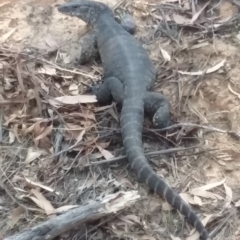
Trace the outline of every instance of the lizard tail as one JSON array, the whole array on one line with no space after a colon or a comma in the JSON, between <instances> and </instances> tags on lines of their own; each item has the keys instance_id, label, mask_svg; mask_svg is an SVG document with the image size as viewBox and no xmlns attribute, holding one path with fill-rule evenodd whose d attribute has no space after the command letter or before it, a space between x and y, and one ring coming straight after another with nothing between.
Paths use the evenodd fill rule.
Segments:
<instances>
[{"instance_id":1,"label":"lizard tail","mask_svg":"<svg viewBox=\"0 0 240 240\"><path fill-rule=\"evenodd\" d=\"M198 217L188 204L186 204L179 194L172 189L161 177L156 174L147 161L145 157L142 142L142 128L144 113L144 107L143 98L136 96L131 97L133 98L126 98L123 102L122 112L121 117L121 128L123 139L123 143L130 166L137 175L140 180L145 182L154 192L162 197L171 205L176 209L180 211L186 218L189 223L197 229L201 236L202 240L210 240L209 234Z\"/></svg>"},{"instance_id":2,"label":"lizard tail","mask_svg":"<svg viewBox=\"0 0 240 240\"><path fill-rule=\"evenodd\" d=\"M64 14L71 16L75 16L87 23L93 26L98 20L101 15L106 14L114 17L113 12L106 4L99 2L87 0L74 0L61 5L58 7L58 11Z\"/></svg>"}]
</instances>

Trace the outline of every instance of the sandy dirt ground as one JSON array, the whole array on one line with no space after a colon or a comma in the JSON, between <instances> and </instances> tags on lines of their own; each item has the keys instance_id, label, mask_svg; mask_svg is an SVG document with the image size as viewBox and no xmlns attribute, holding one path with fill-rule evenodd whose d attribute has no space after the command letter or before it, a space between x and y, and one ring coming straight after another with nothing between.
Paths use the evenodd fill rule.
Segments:
<instances>
[{"instance_id":1,"label":"sandy dirt ground","mask_svg":"<svg viewBox=\"0 0 240 240\"><path fill-rule=\"evenodd\" d=\"M0 59L1 129L0 186L0 239L36 225L48 219L48 214L61 207L71 205L84 205L116 191L138 190L141 198L134 206L116 215L91 223L84 228L76 229L56 239L142 239L146 240L165 239L198 239L198 235L185 223L183 218L159 197L154 195L144 184L138 182L126 165L119 162L111 164L89 166L94 161L109 159L123 153L118 121L119 116L114 105L102 108L91 102L92 98L86 100L87 105L81 106L72 103L68 106L63 102L60 108L48 100L65 95L72 101L82 95L94 81L101 79L102 70L101 65L96 62L77 67L72 64L74 60L80 53L81 38L89 31L84 22L64 15L58 12L56 6L64 0L38 0L14 1L0 0ZM239 214L240 198L240 22L238 1L187 1L161 0L137 0L131 1L101 0L112 7L119 5L121 10L127 11L136 19L137 29L136 36L147 50L158 71L158 76L155 89L168 97L172 105L172 116L175 122L185 124L166 133L153 130L147 120L144 129L144 145L146 152L157 151L164 148L196 146L193 150L166 155L160 155L149 157L152 166L198 212L200 217L207 223L207 229L214 234L214 239L240 240ZM56 147L54 140L60 132L64 137L61 147L68 150L58 158L53 157ZM56 124L60 119L64 119L65 124ZM48 117L44 116L43 112L47 113Z\"/></svg>"}]
</instances>

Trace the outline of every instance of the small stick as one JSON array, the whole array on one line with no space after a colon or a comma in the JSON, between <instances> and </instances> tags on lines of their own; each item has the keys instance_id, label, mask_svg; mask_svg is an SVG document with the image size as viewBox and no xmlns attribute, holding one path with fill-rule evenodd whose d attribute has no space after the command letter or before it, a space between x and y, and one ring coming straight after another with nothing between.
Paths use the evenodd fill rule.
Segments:
<instances>
[{"instance_id":1,"label":"small stick","mask_svg":"<svg viewBox=\"0 0 240 240\"><path fill-rule=\"evenodd\" d=\"M50 219L36 226L15 235L4 238L4 240L50 240L70 230L88 222L96 220L106 216L110 214L114 214L131 205L135 203L138 198L140 198L139 194L135 191L130 191L126 192L119 192L119 193L106 196L102 201L84 206L75 208L70 210L63 214L56 217Z\"/></svg>"},{"instance_id":2,"label":"small stick","mask_svg":"<svg viewBox=\"0 0 240 240\"><path fill-rule=\"evenodd\" d=\"M221 133L226 133L233 137L240 139L240 134L237 132L232 131L224 130L210 126L200 125L201 124L187 123L178 123L162 129L153 129L156 131L160 131L160 132L173 129L181 127L194 127L207 130L212 131L218 132Z\"/></svg>"},{"instance_id":3,"label":"small stick","mask_svg":"<svg viewBox=\"0 0 240 240\"><path fill-rule=\"evenodd\" d=\"M152 156L162 154L174 153L179 151L183 151L193 149L198 147L189 147L187 148L172 148L164 150L157 151L145 153L145 156ZM117 162L123 160L127 159L126 158L126 156L118 156L120 157L112 158L113 159L99 161L84 165L84 167L90 167L88 166L103 164ZM214 150L218 150L216 149L212 149L212 151Z\"/></svg>"}]
</instances>

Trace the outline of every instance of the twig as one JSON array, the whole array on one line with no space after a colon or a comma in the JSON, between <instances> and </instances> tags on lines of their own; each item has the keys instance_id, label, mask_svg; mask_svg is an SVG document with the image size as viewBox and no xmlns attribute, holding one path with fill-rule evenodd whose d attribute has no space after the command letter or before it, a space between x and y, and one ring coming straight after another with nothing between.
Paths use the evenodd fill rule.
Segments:
<instances>
[{"instance_id":1,"label":"twig","mask_svg":"<svg viewBox=\"0 0 240 240\"><path fill-rule=\"evenodd\" d=\"M160 131L160 132L173 129L181 127L194 127L203 129L211 131L213 131L221 133L227 133L231 135L234 134L236 134L236 136L240 137L240 135L232 131L224 130L210 126L206 126L192 123L178 123L162 129L153 129L156 131Z\"/></svg>"},{"instance_id":2,"label":"twig","mask_svg":"<svg viewBox=\"0 0 240 240\"><path fill-rule=\"evenodd\" d=\"M76 74L86 77L93 79L98 79L100 78L93 75L78 71L74 70L70 70L70 69L63 68L59 66L58 65L44 59L36 58L35 59L40 62L46 63L53 66L54 68L64 72L64 71L67 72L74 74Z\"/></svg>"},{"instance_id":3,"label":"twig","mask_svg":"<svg viewBox=\"0 0 240 240\"><path fill-rule=\"evenodd\" d=\"M210 237L212 237L212 238L216 235L218 231L222 229L224 225L225 225L229 222L230 218L231 218L236 214L235 211L231 211L228 215L229 216L224 216L223 221L210 233Z\"/></svg>"},{"instance_id":4,"label":"twig","mask_svg":"<svg viewBox=\"0 0 240 240\"><path fill-rule=\"evenodd\" d=\"M63 125L64 124L60 123L60 128L57 129L55 138L54 147L54 153L56 154L61 151L62 144L63 140ZM58 155L56 158L59 159L61 156Z\"/></svg>"},{"instance_id":5,"label":"twig","mask_svg":"<svg viewBox=\"0 0 240 240\"><path fill-rule=\"evenodd\" d=\"M113 8L114 11L126 2L126 0L122 0L116 4Z\"/></svg>"},{"instance_id":6,"label":"twig","mask_svg":"<svg viewBox=\"0 0 240 240\"><path fill-rule=\"evenodd\" d=\"M120 192L116 194L110 195L104 198L101 202L90 204L81 207L75 208L59 216L50 219L28 230L26 230L13 236L7 237L3 240L50 240L70 230L88 222L99 219L106 216L120 211L126 207L128 207L134 203L140 197L136 191L129 191L127 192Z\"/></svg>"},{"instance_id":7,"label":"twig","mask_svg":"<svg viewBox=\"0 0 240 240\"><path fill-rule=\"evenodd\" d=\"M35 60L39 62L46 63L54 67L54 68L59 70L60 71L64 71L70 73L79 75L93 79L97 79L99 78L93 75L78 71L74 70L67 69L59 66L56 64L54 64L54 63L44 59L42 59L38 57L31 57ZM11 53L16 55L17 54L21 54L19 55L26 56L28 59L29 57L29 55L23 52L21 52L19 53L13 50L6 48L0 47L0 50L3 50Z\"/></svg>"},{"instance_id":8,"label":"twig","mask_svg":"<svg viewBox=\"0 0 240 240\"><path fill-rule=\"evenodd\" d=\"M189 147L187 148L173 148L157 151L145 153L145 156L151 156L163 154L174 153L179 151L183 151L193 149L198 147ZM126 158L126 156L118 156L120 157L112 158L113 159L99 161L84 165L84 167L90 167L88 166L103 164L117 162L123 160L127 159ZM217 149L212 149L215 150Z\"/></svg>"}]
</instances>

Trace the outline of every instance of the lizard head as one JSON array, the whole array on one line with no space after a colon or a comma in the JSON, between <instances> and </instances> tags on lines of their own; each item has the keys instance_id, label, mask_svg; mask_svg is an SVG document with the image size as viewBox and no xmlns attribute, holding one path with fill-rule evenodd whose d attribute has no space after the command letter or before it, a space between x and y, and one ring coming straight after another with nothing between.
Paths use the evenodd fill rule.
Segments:
<instances>
[{"instance_id":1,"label":"lizard head","mask_svg":"<svg viewBox=\"0 0 240 240\"><path fill-rule=\"evenodd\" d=\"M107 13L112 15L112 12L110 8L106 5L102 3L88 0L73 0L75 1L68 2L59 6L58 11L64 14L77 17L84 21L88 24L93 24L97 21L98 17L104 13Z\"/></svg>"}]
</instances>

